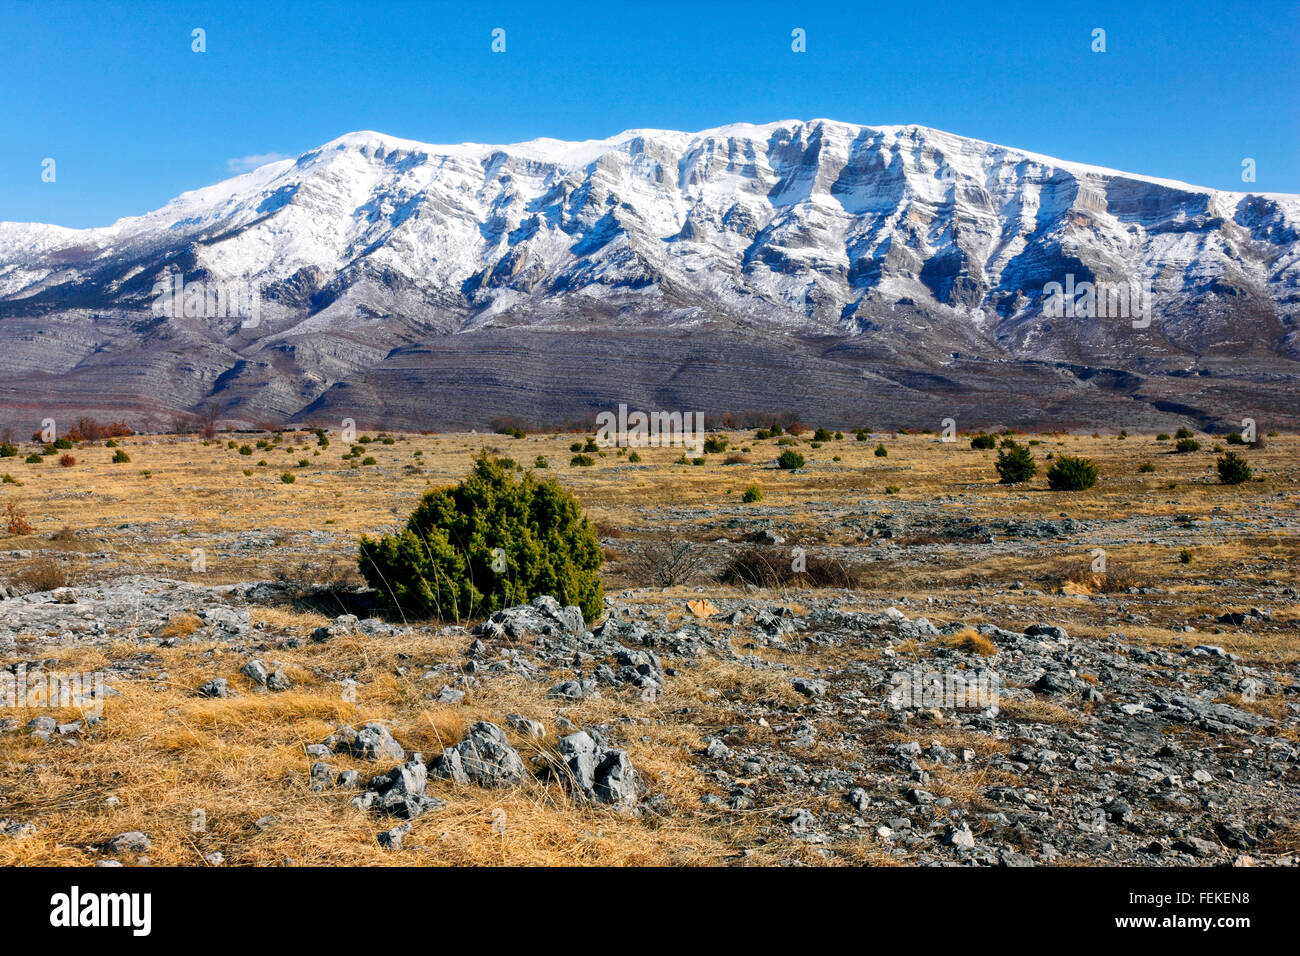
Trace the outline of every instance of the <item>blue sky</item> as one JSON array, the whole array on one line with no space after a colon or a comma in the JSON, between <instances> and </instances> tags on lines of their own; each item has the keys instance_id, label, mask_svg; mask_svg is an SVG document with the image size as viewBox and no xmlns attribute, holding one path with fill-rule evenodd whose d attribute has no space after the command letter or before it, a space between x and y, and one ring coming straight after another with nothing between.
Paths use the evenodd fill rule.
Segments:
<instances>
[{"instance_id":1,"label":"blue sky","mask_svg":"<svg viewBox=\"0 0 1300 956\"><path fill-rule=\"evenodd\" d=\"M636 127L700 129L734 122L823 117L866 124L916 123L1064 158L1226 189L1300 193L1300 2L1061 3L634 3L343 3L0 2L0 219L92 227L157 207L180 192L227 178L246 156L296 155L351 130L373 129L431 143L598 138ZM1241 163L1248 156L1256 161L1256 183L1242 184ZM491 53L491 30L506 29L506 53ZM206 30L207 53L191 52L191 30ZM791 30L806 30L807 53L791 52ZM1106 53L1091 52L1093 29L1106 30ZM41 181L45 158L55 159L56 182Z\"/></svg>"}]
</instances>

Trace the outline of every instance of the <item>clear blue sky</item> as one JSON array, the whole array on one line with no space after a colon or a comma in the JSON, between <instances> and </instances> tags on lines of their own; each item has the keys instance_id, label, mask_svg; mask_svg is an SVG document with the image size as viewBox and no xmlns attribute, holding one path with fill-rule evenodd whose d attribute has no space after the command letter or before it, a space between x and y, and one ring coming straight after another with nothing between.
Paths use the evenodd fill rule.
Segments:
<instances>
[{"instance_id":1,"label":"clear blue sky","mask_svg":"<svg viewBox=\"0 0 1300 956\"><path fill-rule=\"evenodd\" d=\"M917 123L1054 156L1226 189L1300 193L1300 2L1062 3L818 2L742 3L432 3L148 2L0 2L0 219L89 227L155 208L179 192L225 179L244 157L298 154L351 130L372 129L427 142L513 142L538 137L597 138L635 127L698 129L734 122L823 117L868 124ZM191 29L206 29L207 53L191 53ZM1257 160L1257 182L1241 182L1242 158ZM506 53L491 53L491 30L506 29ZM806 30L807 53L791 52L791 30ZM1105 28L1107 53L1091 52L1092 30ZM56 183L40 181L44 158L56 159Z\"/></svg>"}]
</instances>

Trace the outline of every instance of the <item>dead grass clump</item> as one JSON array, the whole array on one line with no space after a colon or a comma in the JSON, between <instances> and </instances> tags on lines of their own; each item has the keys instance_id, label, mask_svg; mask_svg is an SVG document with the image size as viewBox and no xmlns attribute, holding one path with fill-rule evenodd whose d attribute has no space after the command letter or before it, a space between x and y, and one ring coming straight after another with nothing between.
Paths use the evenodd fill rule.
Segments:
<instances>
[{"instance_id":1,"label":"dead grass clump","mask_svg":"<svg viewBox=\"0 0 1300 956\"><path fill-rule=\"evenodd\" d=\"M63 565L52 559L44 557L32 558L17 567L10 575L10 584L24 593L44 592L68 586L68 574Z\"/></svg>"},{"instance_id":2,"label":"dead grass clump","mask_svg":"<svg viewBox=\"0 0 1300 956\"><path fill-rule=\"evenodd\" d=\"M594 526L598 536L604 538L621 538L623 534L622 528L615 524L605 519L600 519L595 521Z\"/></svg>"},{"instance_id":3,"label":"dead grass clump","mask_svg":"<svg viewBox=\"0 0 1300 956\"><path fill-rule=\"evenodd\" d=\"M1012 720L1039 723L1077 726L1082 722L1078 714L1063 706L1036 699L1024 699L1003 697L998 702L999 710L1002 716Z\"/></svg>"},{"instance_id":4,"label":"dead grass clump","mask_svg":"<svg viewBox=\"0 0 1300 956\"><path fill-rule=\"evenodd\" d=\"M158 632L155 636L161 638L182 638L190 636L202 626L203 622L196 615L186 612L172 617Z\"/></svg>"},{"instance_id":5,"label":"dead grass clump","mask_svg":"<svg viewBox=\"0 0 1300 956\"><path fill-rule=\"evenodd\" d=\"M277 568L275 572L276 581L290 588L290 596L295 601L303 601L322 591L336 591L360 586L364 583L354 562L332 555L321 561L302 561L296 564Z\"/></svg>"},{"instance_id":6,"label":"dead grass clump","mask_svg":"<svg viewBox=\"0 0 1300 956\"><path fill-rule=\"evenodd\" d=\"M1146 582L1142 575L1131 565L1112 559L1107 560L1104 571L1094 571L1091 561L1084 559L1067 569L1060 584L1061 592L1069 594L1123 593L1132 588L1144 586Z\"/></svg>"},{"instance_id":7,"label":"dead grass clump","mask_svg":"<svg viewBox=\"0 0 1300 956\"><path fill-rule=\"evenodd\" d=\"M967 627L945 638L944 643L951 647L970 653L986 657L994 656L998 652L995 644L986 636L981 634L974 629Z\"/></svg>"},{"instance_id":8,"label":"dead grass clump","mask_svg":"<svg viewBox=\"0 0 1300 956\"><path fill-rule=\"evenodd\" d=\"M784 550L777 548L750 548L734 556L720 575L724 583L752 585L762 587L858 588L860 584L858 571L837 560L805 554L801 560L795 560Z\"/></svg>"}]
</instances>

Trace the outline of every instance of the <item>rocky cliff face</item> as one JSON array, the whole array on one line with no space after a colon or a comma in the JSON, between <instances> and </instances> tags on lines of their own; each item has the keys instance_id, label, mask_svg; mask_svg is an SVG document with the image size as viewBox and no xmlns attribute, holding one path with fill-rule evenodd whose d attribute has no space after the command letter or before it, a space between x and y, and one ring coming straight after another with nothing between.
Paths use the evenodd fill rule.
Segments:
<instances>
[{"instance_id":1,"label":"rocky cliff face","mask_svg":"<svg viewBox=\"0 0 1300 956\"><path fill-rule=\"evenodd\" d=\"M348 409L356 419L408 426L474 424L506 411L555 420L626 401L704 409L793 408L836 419L919 425L956 412L988 421L1129 422L1139 427L1170 413L1207 422L1244 417L1295 421L1300 346L1300 197L1228 193L1069 163L919 127L862 127L821 120L683 132L633 130L607 140L438 147L370 133L352 133L306 154L177 198L156 212L96 230L0 223L0 408L24 424L37 410L80 409L149 419L216 400L231 419L279 421ZM256 295L255 315L232 305L244 290Z\"/></svg>"}]
</instances>

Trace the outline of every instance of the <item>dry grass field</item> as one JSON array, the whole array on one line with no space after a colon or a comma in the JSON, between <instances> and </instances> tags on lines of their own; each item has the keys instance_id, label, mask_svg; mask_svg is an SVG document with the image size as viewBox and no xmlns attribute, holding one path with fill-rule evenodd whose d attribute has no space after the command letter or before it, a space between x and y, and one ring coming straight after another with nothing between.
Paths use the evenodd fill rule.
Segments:
<instances>
[{"instance_id":1,"label":"dry grass field","mask_svg":"<svg viewBox=\"0 0 1300 956\"><path fill-rule=\"evenodd\" d=\"M12 502L31 533L0 535L0 580L19 594L141 576L208 586L273 580L314 598L251 604L251 628L235 640L210 635L197 615L181 613L148 632L114 620L96 640L18 629L0 665L41 662L46 670L111 673L102 722L46 740L24 729L40 713L73 722L79 709L0 709L12 724L0 737L0 819L37 828L21 838L0 838L0 865L93 863L110 857L101 844L122 831L148 833L153 864L306 865L906 863L918 859L876 834L877 820L864 809L811 839L787 818L798 809L838 822L849 783L818 789L798 776L764 784L752 763L720 766L701 755L713 736L736 748L795 757L805 777L846 773L877 798L881 771L855 765L864 750L916 740L974 754L970 773L927 772L932 795L949 801L928 824L980 819L990 788L1016 786L1018 771L988 761L1048 732L1105 717L1032 693L1003 702L1004 730L978 733L951 719L916 730L887 720L878 686L840 690L839 677L890 659L924 663L954 654L997 663L999 646L973 629L987 623L1018 632L1040 620L1062 625L1076 644L1103 643L1121 626L1127 644L1175 654L1208 642L1274 676L1261 696L1216 698L1271 717L1276 741L1297 741L1295 684L1300 663L1300 607L1295 596L1300 558L1300 437L1280 435L1245 453L1257 479L1235 487L1218 483L1213 437L1201 436L1203 450L1180 455L1153 435L1028 435L1040 472L1027 486L998 485L995 454L929 435L884 433L790 446L732 431L726 451L681 464L682 449L601 450L590 467L571 466L573 435L363 434L358 458L335 437L322 449L311 432L120 438L127 463L101 442L70 449L75 465L0 458L0 509ZM548 698L549 683L506 672L475 679L463 702L437 701L444 678L426 675L463 659L473 622L416 622L396 636L343 635L322 643L307 638L349 608L327 597L357 587L356 541L400 525L425 491L461 480L482 449L556 479L582 502L606 546L605 593L631 615L732 640L738 655L662 656L673 673L652 703L615 689L576 701ZM312 790L306 751L340 725L384 721L408 752L437 755L480 719L506 727L511 713L542 720L545 737L509 736L530 768L556 764L559 716L579 727L606 727L669 812L630 814L581 801L540 772L515 787L493 790L430 779L429 790L448 804L417 819L400 853L375 843L382 823L335 787ZM731 549L762 531L856 569L859 587L833 590L835 613L877 613L895 604L953 632L937 640L754 640L722 617L697 618L686 602L704 597L719 607L784 607L797 618L825 605L828 591L797 587L761 590L718 583L717 570ZM670 535L690 542L700 556L695 575L663 589L637 574L639 544ZM1049 492L1043 474L1049 453L1093 458L1102 480L1085 492ZM272 695L239 672L251 654L283 669L293 687ZM1250 851L1262 860L1294 853L1295 829L1280 828ZM791 687L790 673L830 676L834 693L811 700ZM1239 628L1213 619L1258 605L1270 613L1266 628ZM388 769L335 753L330 767L369 774ZM802 470L780 471L771 463L788 446L808 458ZM214 676L228 679L232 695L210 700L195 690ZM786 728L805 720L821 730L794 751ZM1117 590L1089 569L1101 548ZM1178 668L1160 664L1151 678L1178 684ZM1275 785L1295 797L1295 764ZM750 485L762 489L761 502L741 500ZM847 741L833 736L833 725L855 729ZM17 600L0 602L2 628Z\"/></svg>"}]
</instances>

